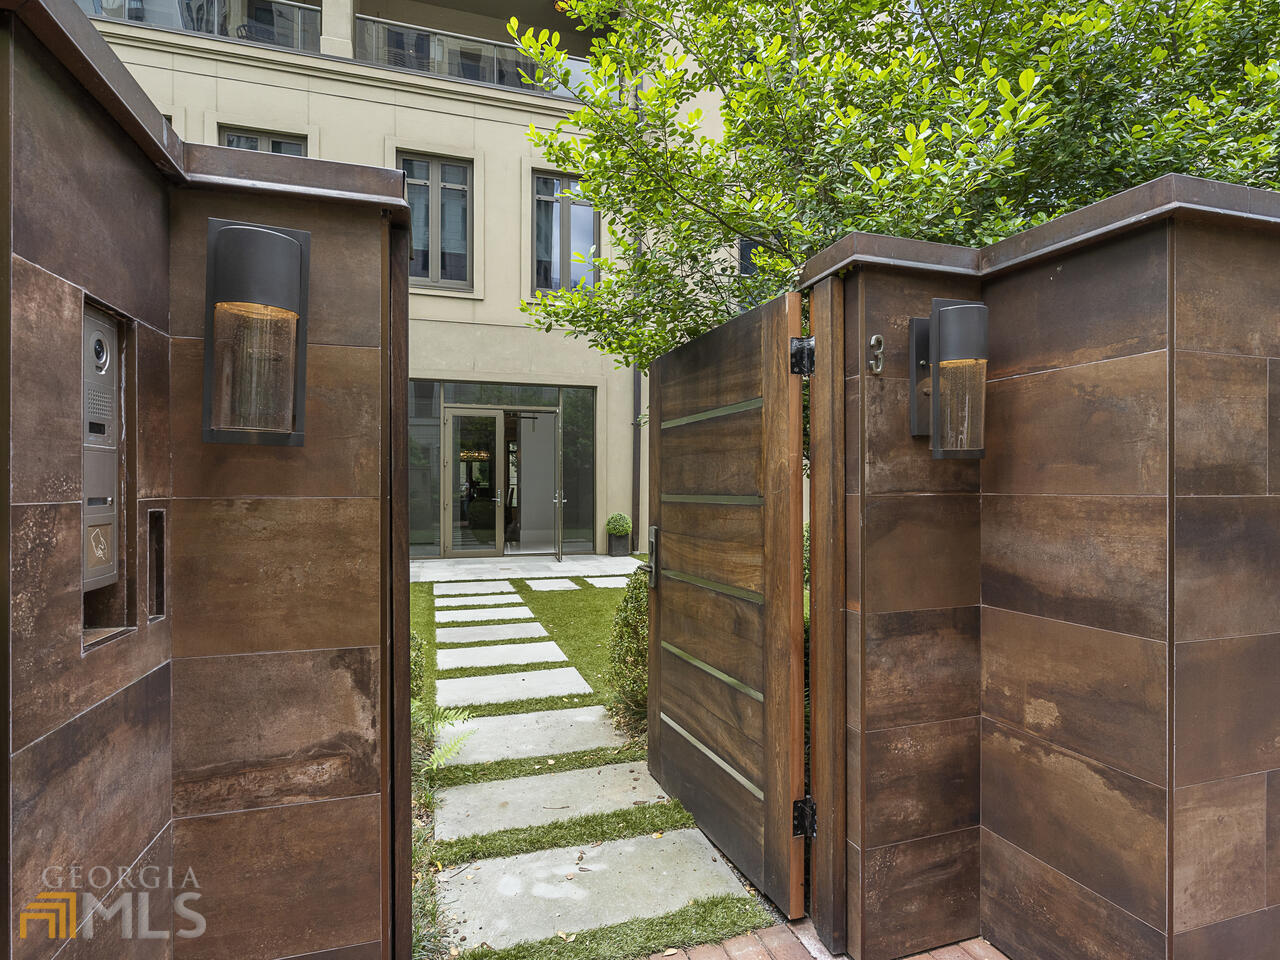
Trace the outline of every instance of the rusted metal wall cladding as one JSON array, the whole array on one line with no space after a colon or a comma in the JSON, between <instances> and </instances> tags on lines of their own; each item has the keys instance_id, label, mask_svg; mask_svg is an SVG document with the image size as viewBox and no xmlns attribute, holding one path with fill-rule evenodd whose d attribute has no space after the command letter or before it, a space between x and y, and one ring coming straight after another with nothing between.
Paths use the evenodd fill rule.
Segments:
<instances>
[{"instance_id":1,"label":"rusted metal wall cladding","mask_svg":"<svg viewBox=\"0 0 1280 960\"><path fill-rule=\"evenodd\" d=\"M832 250L810 275L842 267L812 289L843 282L845 311L847 723L849 952L860 960L889 960L982 933L1015 960L1275 960L1280 944L1280 275L1280 196L1181 178L1166 178L981 252L869 238ZM928 314L933 297L983 299L991 308L986 458L935 462L907 425L907 321ZM883 374L867 373L866 343L876 333L886 339Z\"/></svg>"},{"instance_id":2,"label":"rusted metal wall cladding","mask_svg":"<svg viewBox=\"0 0 1280 960\"><path fill-rule=\"evenodd\" d=\"M400 202L391 180L386 207L326 199L325 190L369 190L381 181L336 165L188 148L185 175L163 172L47 46L15 15L4 14L3 57L11 66L8 173L13 226L8 335L10 359L10 779L11 831L9 940L14 959L157 958L244 960L317 955L333 960L382 958L390 924L386 656L390 633L389 372L393 351L389 208ZM210 216L311 230L312 249L305 447L204 445L200 434L206 228ZM104 305L122 321L127 447L124 519L138 532L119 596L135 612L127 633L82 655L80 337L85 303ZM46 869L78 865L193 870L207 929L200 938L122 939L119 922L98 923L92 940L20 936L18 912L50 884ZM166 511L168 591L163 617L148 609L147 520L149 510ZM151 896L149 927L168 933L191 925L173 916L169 896ZM302 172L293 197L259 181L287 183ZM226 179L222 186L193 189L201 175ZM112 57L107 76L128 76ZM73 13L43 10L48 22ZM107 900L121 887L92 891Z\"/></svg>"}]
</instances>

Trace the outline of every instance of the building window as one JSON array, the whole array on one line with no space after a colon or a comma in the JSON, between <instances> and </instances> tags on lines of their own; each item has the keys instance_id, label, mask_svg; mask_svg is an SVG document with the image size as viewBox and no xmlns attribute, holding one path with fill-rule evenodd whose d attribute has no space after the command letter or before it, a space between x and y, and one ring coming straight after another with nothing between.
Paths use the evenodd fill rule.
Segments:
<instances>
[{"instance_id":1,"label":"building window","mask_svg":"<svg viewBox=\"0 0 1280 960\"><path fill-rule=\"evenodd\" d=\"M303 157L307 156L307 142L305 137L239 128L221 127L219 132L221 145L227 147Z\"/></svg>"},{"instance_id":2,"label":"building window","mask_svg":"<svg viewBox=\"0 0 1280 960\"><path fill-rule=\"evenodd\" d=\"M472 227L473 209L472 196L473 166L470 161L436 157L401 155L400 165L407 178L407 197L411 210L412 256L409 269L410 277L415 283L456 289L471 289L473 285Z\"/></svg>"},{"instance_id":3,"label":"building window","mask_svg":"<svg viewBox=\"0 0 1280 960\"><path fill-rule=\"evenodd\" d=\"M741 276L753 276L758 272L758 268L753 258L753 252L761 246L759 241L743 239L738 242L739 272Z\"/></svg>"},{"instance_id":4,"label":"building window","mask_svg":"<svg viewBox=\"0 0 1280 960\"><path fill-rule=\"evenodd\" d=\"M534 290L551 290L594 285L598 274L590 261L599 247L599 220L592 206L581 198L579 181L575 178L538 172L534 177ZM587 262L577 262L574 255L581 255Z\"/></svg>"}]
</instances>

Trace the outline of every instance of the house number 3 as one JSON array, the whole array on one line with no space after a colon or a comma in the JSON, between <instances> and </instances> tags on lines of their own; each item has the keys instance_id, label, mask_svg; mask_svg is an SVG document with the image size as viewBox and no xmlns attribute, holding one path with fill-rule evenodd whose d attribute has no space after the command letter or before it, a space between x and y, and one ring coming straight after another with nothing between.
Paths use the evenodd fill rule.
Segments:
<instances>
[{"instance_id":1,"label":"house number 3","mask_svg":"<svg viewBox=\"0 0 1280 960\"><path fill-rule=\"evenodd\" d=\"M877 334L871 337L869 341L869 352L868 365L871 373L877 375L881 374L884 366L884 353L885 347L883 335Z\"/></svg>"}]
</instances>

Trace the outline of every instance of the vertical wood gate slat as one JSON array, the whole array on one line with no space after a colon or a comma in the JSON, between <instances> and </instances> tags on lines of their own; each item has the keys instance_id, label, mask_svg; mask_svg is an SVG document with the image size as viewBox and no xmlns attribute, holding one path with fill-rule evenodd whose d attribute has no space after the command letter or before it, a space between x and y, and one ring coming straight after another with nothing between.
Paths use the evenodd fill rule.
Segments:
<instances>
[{"instance_id":1,"label":"vertical wood gate slat","mask_svg":"<svg viewBox=\"0 0 1280 960\"><path fill-rule=\"evenodd\" d=\"M815 371L810 379L810 621L811 789L817 812L817 836L810 850L810 904L815 930L832 953L844 952L847 944L846 847L846 640L845 593L846 532L845 499L845 404L844 283L838 278L827 278L811 292L809 325L817 343Z\"/></svg>"},{"instance_id":2,"label":"vertical wood gate slat","mask_svg":"<svg viewBox=\"0 0 1280 960\"><path fill-rule=\"evenodd\" d=\"M793 803L804 795L803 489L802 379L790 373L790 339L802 335L802 302L800 293L788 293L780 309L766 310L763 342L765 499L764 569L770 573L765 579L766 725L766 755L771 767L767 770L764 892L791 918L804 915L804 838L793 836Z\"/></svg>"},{"instance_id":3,"label":"vertical wood gate slat","mask_svg":"<svg viewBox=\"0 0 1280 960\"><path fill-rule=\"evenodd\" d=\"M789 342L801 329L801 295L789 294L732 321L657 360L650 370L650 517L659 530L654 588L650 594L649 767L670 795L680 800L743 873L791 917L801 916L804 908L804 840L793 836L792 813L804 787L801 381L789 373Z\"/></svg>"}]
</instances>

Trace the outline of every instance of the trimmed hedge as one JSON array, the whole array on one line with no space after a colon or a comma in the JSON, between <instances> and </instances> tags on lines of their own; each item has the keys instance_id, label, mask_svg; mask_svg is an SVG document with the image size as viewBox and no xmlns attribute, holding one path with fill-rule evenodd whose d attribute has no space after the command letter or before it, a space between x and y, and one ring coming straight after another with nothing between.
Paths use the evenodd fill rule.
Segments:
<instances>
[{"instance_id":1,"label":"trimmed hedge","mask_svg":"<svg viewBox=\"0 0 1280 960\"><path fill-rule=\"evenodd\" d=\"M649 638L648 607L648 573L638 569L629 579L623 598L616 612L608 647L609 657L607 680L613 692L609 707L621 724L632 734L642 734L647 727L648 668L647 659Z\"/></svg>"}]
</instances>

